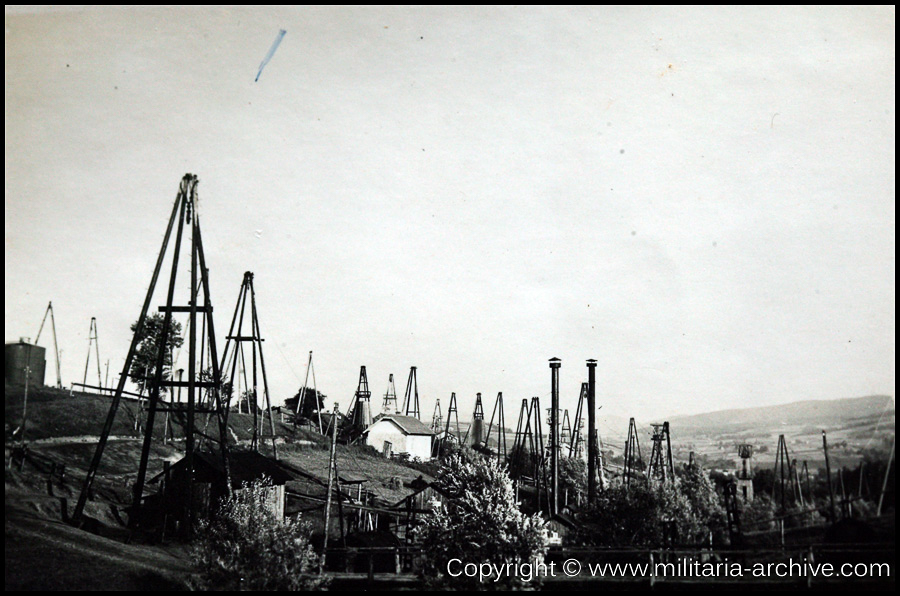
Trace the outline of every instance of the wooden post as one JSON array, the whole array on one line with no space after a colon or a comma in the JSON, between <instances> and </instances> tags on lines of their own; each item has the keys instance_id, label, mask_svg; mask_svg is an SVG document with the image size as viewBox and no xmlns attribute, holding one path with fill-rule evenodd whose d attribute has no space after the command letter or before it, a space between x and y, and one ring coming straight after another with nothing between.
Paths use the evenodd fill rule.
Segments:
<instances>
[{"instance_id":1,"label":"wooden post","mask_svg":"<svg viewBox=\"0 0 900 596\"><path fill-rule=\"evenodd\" d=\"M337 419L339 411L339 404L335 403L333 412L332 439L330 453L329 469L327 485L326 503L325 510L325 522L323 546L319 564L319 573L323 574L326 561L326 557L330 519L331 501L335 467L334 463L336 451Z\"/></svg>"}]
</instances>

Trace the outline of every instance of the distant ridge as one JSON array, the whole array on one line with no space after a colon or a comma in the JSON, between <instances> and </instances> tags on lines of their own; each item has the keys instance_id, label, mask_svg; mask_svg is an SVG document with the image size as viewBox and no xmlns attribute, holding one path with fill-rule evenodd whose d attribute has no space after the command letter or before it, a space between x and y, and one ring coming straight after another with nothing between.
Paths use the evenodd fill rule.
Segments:
<instances>
[{"instance_id":1,"label":"distant ridge","mask_svg":"<svg viewBox=\"0 0 900 596\"><path fill-rule=\"evenodd\" d=\"M891 396L881 395L863 397L826 400L807 400L777 405L715 411L701 414L677 416L668 419L672 426L678 428L718 427L733 425L753 425L757 424L774 425L785 423L816 423L826 425L837 425L850 420L880 415L884 410L886 415L895 413Z\"/></svg>"}]
</instances>

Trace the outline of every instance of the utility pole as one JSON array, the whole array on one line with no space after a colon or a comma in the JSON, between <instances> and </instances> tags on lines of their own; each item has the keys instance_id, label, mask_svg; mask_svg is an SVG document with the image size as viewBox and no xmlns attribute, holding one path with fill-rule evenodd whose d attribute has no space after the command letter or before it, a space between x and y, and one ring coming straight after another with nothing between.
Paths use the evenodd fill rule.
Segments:
<instances>
[{"instance_id":1,"label":"utility pole","mask_svg":"<svg viewBox=\"0 0 900 596\"><path fill-rule=\"evenodd\" d=\"M319 570L320 576L324 571L326 557L330 520L332 493L334 479L337 432L337 422L332 425L332 437L330 449L329 468L327 484L327 488L325 512L325 520L323 546L322 552L320 557ZM335 401L333 415L333 419L336 421L339 414L339 404Z\"/></svg>"},{"instance_id":2,"label":"utility pole","mask_svg":"<svg viewBox=\"0 0 900 596\"><path fill-rule=\"evenodd\" d=\"M588 429L588 505L595 503L597 493L597 480L596 459L597 449L596 416L596 400L595 371L598 362L594 359L587 359L588 374L587 391ZM576 432L579 432L581 413L581 402L579 401L576 423Z\"/></svg>"},{"instance_id":3,"label":"utility pole","mask_svg":"<svg viewBox=\"0 0 900 596\"><path fill-rule=\"evenodd\" d=\"M835 506L835 497L830 468L830 460L829 458L826 431L822 430L823 447L825 459L830 502L830 506L831 522L833 523L837 522Z\"/></svg>"}]
</instances>

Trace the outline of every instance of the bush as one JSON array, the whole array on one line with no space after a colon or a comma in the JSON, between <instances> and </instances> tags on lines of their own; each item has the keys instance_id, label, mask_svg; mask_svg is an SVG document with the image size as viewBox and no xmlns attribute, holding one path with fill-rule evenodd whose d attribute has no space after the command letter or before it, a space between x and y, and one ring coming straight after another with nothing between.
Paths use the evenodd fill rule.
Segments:
<instances>
[{"instance_id":1,"label":"bush","mask_svg":"<svg viewBox=\"0 0 900 596\"><path fill-rule=\"evenodd\" d=\"M317 558L309 542L310 529L300 520L282 519L268 506L272 485L270 479L264 479L245 484L230 497L222 501L219 509L213 519L200 521L197 538L190 554L199 576L193 587L206 590L310 590L324 588L328 580L316 574Z\"/></svg>"},{"instance_id":2,"label":"bush","mask_svg":"<svg viewBox=\"0 0 900 596\"><path fill-rule=\"evenodd\" d=\"M658 483L648 486L646 482L634 482L629 489L622 484L612 485L598 495L597 500L589 508L578 515L579 526L576 540L586 545L624 547L660 547L668 544L677 545L693 544L702 539L706 526L693 511L689 499L671 483Z\"/></svg>"},{"instance_id":3,"label":"bush","mask_svg":"<svg viewBox=\"0 0 900 596\"><path fill-rule=\"evenodd\" d=\"M482 583L477 576L468 577L464 574L454 578L448 574L448 563L453 559L459 559L463 563L491 563L499 566L524 563L541 564L546 553L548 536L542 519L537 515L529 517L520 512L515 501L513 484L503 467L494 460L486 460L470 450L464 450L449 457L442 465L437 483L440 492L446 496L442 503L436 503L433 510L424 516L415 531L415 537L421 541L424 558L424 577L431 587L449 587L455 589L498 589L527 587L527 583L513 575L504 574L495 582L493 577Z\"/></svg>"}]
</instances>

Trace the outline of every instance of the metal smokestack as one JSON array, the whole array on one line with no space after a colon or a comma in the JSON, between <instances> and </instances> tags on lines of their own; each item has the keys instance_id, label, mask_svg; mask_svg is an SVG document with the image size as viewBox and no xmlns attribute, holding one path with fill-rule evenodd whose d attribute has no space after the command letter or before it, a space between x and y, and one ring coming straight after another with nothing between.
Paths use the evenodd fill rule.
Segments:
<instances>
[{"instance_id":1,"label":"metal smokestack","mask_svg":"<svg viewBox=\"0 0 900 596\"><path fill-rule=\"evenodd\" d=\"M588 502L589 506L595 501L596 493L596 477L597 445L596 422L595 418L596 412L595 387L595 371L597 363L595 359L587 359L588 377L588 390L587 394L588 410Z\"/></svg>"},{"instance_id":2,"label":"metal smokestack","mask_svg":"<svg viewBox=\"0 0 900 596\"><path fill-rule=\"evenodd\" d=\"M558 483L559 469L559 464L558 460L559 452L559 422L558 418L559 406L559 369L561 365L560 359L555 357L550 359L549 364L551 371L551 431L550 435L551 441L551 467L552 481L551 487L552 493L551 512L554 516L559 513Z\"/></svg>"}]
</instances>

